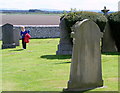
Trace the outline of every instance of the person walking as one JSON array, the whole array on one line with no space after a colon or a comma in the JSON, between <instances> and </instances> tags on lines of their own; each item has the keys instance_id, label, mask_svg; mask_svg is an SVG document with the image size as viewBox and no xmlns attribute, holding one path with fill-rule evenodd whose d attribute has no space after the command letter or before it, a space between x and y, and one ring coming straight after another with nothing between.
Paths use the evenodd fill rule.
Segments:
<instances>
[{"instance_id":1,"label":"person walking","mask_svg":"<svg viewBox=\"0 0 120 93\"><path fill-rule=\"evenodd\" d=\"M26 44L25 39L26 33L27 35L31 32L29 30L25 30L25 27L23 26L22 25L20 34L22 37L22 48L25 49L26 49Z\"/></svg>"}]
</instances>

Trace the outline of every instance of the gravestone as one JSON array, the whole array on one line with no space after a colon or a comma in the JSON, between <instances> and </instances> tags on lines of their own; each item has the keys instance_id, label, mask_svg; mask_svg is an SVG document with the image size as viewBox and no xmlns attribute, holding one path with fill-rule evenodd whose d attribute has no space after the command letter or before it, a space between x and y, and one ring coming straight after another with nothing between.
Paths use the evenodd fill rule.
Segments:
<instances>
[{"instance_id":1,"label":"gravestone","mask_svg":"<svg viewBox=\"0 0 120 93\"><path fill-rule=\"evenodd\" d=\"M13 29L13 37L15 45L18 46L20 45L19 41L20 37L20 31Z\"/></svg>"},{"instance_id":2,"label":"gravestone","mask_svg":"<svg viewBox=\"0 0 120 93\"><path fill-rule=\"evenodd\" d=\"M113 39L110 27L109 23L107 22L103 36L102 43L102 50L101 48L102 52L117 52L116 43L115 45L115 40Z\"/></svg>"},{"instance_id":3,"label":"gravestone","mask_svg":"<svg viewBox=\"0 0 120 93\"><path fill-rule=\"evenodd\" d=\"M104 30L104 34L102 40L102 44L101 51L104 52L117 52L117 49L115 44L115 40L113 39L110 27L109 23L107 22ZM108 17L108 13L109 9L105 9L107 8L105 6L103 10L101 10L104 14L107 18Z\"/></svg>"},{"instance_id":4,"label":"gravestone","mask_svg":"<svg viewBox=\"0 0 120 93\"><path fill-rule=\"evenodd\" d=\"M71 33L73 38L73 47L72 60L70 72L70 80L68 81L68 85L67 89L64 89L64 91L81 91L103 86L102 74L101 67L101 57L100 44L100 40L102 36L103 35L98 26L95 22L91 21L92 20L85 19L85 20L78 22L72 27L72 31L74 31Z\"/></svg>"},{"instance_id":5,"label":"gravestone","mask_svg":"<svg viewBox=\"0 0 120 93\"><path fill-rule=\"evenodd\" d=\"M60 26L59 24L60 28L60 41L58 46L58 50L56 51L56 55L72 55L72 45L73 47L69 33L67 29L67 26L66 26L64 18L60 21Z\"/></svg>"},{"instance_id":6,"label":"gravestone","mask_svg":"<svg viewBox=\"0 0 120 93\"><path fill-rule=\"evenodd\" d=\"M105 8L107 7L105 5L103 10L100 10L105 14L103 15L107 16L109 10L110 12L110 10Z\"/></svg>"},{"instance_id":7,"label":"gravestone","mask_svg":"<svg viewBox=\"0 0 120 93\"><path fill-rule=\"evenodd\" d=\"M2 28L2 49L11 48L15 48L16 47L14 42L13 31L13 25L6 23L8 24L3 25Z\"/></svg>"}]
</instances>

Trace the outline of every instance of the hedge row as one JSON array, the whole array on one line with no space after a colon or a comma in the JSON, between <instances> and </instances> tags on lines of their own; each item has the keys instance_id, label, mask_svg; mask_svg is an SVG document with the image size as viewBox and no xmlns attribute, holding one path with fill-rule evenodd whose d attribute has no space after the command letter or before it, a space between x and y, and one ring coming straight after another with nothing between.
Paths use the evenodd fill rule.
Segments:
<instances>
[{"instance_id":1,"label":"hedge row","mask_svg":"<svg viewBox=\"0 0 120 93\"><path fill-rule=\"evenodd\" d=\"M108 21L110 25L112 32L113 37L115 41L116 45L118 49L118 52L120 52L120 11L118 12L112 13L108 15Z\"/></svg>"},{"instance_id":2,"label":"hedge row","mask_svg":"<svg viewBox=\"0 0 120 93\"><path fill-rule=\"evenodd\" d=\"M67 28L70 34L71 32L71 28L77 21L81 21L85 19L90 19L94 21L99 27L101 31L102 32L103 32L107 21L109 22L112 32L113 37L114 39L119 52L120 52L120 12L118 12L112 13L107 16L107 19L103 14L94 12L82 11L78 12L74 11L72 11L68 13L63 15L61 18L62 19L64 19L66 23Z\"/></svg>"},{"instance_id":3,"label":"hedge row","mask_svg":"<svg viewBox=\"0 0 120 93\"><path fill-rule=\"evenodd\" d=\"M74 11L75 12L71 12L62 16L61 19L64 18L65 21L69 32L71 32L70 26L71 28L77 21L81 21L85 19L90 19L94 21L100 28L101 32L103 32L105 26L107 21L107 18L102 14L94 12L82 11L78 12Z\"/></svg>"}]
</instances>

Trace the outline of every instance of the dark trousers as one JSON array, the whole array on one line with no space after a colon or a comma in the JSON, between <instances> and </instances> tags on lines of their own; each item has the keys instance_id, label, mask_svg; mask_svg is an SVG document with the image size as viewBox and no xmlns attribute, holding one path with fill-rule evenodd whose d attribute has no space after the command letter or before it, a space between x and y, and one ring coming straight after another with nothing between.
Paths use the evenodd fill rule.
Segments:
<instances>
[{"instance_id":1,"label":"dark trousers","mask_svg":"<svg viewBox=\"0 0 120 93\"><path fill-rule=\"evenodd\" d=\"M26 48L26 42L24 42L24 38L22 38L22 46L25 50Z\"/></svg>"}]
</instances>

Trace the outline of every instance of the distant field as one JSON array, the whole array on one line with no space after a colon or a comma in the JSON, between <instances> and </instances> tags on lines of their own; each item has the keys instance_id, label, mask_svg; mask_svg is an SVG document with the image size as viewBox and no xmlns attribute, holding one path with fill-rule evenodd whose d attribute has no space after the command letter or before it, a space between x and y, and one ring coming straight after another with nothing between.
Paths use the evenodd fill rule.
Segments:
<instances>
[{"instance_id":1,"label":"distant field","mask_svg":"<svg viewBox=\"0 0 120 93\"><path fill-rule=\"evenodd\" d=\"M41 15L36 14L32 15L34 14L22 14L16 15L18 14L10 15L12 14L8 15L3 14L5 15L1 15L0 16L2 16L2 23L0 25L2 25L8 23L15 25L59 25L60 19L60 15L50 15L48 14L49 15L45 14L46 15L40 14Z\"/></svg>"}]
</instances>

